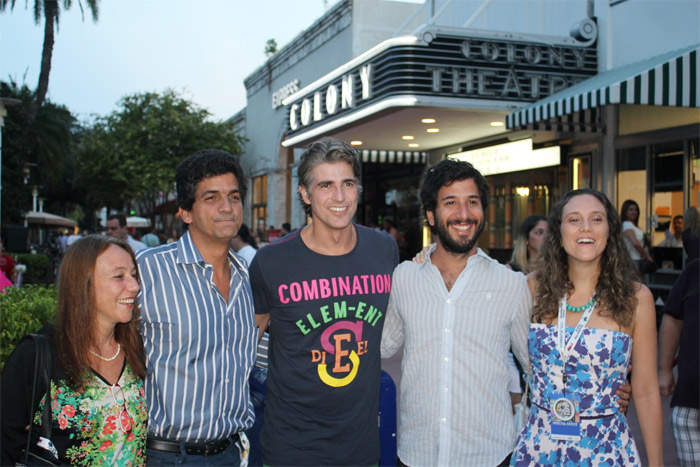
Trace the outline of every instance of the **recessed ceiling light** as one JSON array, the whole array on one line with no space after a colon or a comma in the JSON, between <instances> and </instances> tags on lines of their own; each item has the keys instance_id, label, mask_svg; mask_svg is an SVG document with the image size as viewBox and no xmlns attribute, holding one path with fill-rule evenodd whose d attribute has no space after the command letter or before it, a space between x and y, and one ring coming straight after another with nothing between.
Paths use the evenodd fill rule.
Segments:
<instances>
[{"instance_id":1,"label":"recessed ceiling light","mask_svg":"<svg viewBox=\"0 0 700 467\"><path fill-rule=\"evenodd\" d=\"M500 121L494 121L490 123L490 125L496 127L500 127L504 126L504 123Z\"/></svg>"},{"instance_id":2,"label":"recessed ceiling light","mask_svg":"<svg viewBox=\"0 0 700 467\"><path fill-rule=\"evenodd\" d=\"M354 140L356 141L352 141L349 143L353 146L359 146L363 144L363 142L358 140Z\"/></svg>"},{"instance_id":3,"label":"recessed ceiling light","mask_svg":"<svg viewBox=\"0 0 700 467\"><path fill-rule=\"evenodd\" d=\"M408 147L414 148L418 148L419 146L419 144L417 143L412 143L408 144Z\"/></svg>"},{"instance_id":4,"label":"recessed ceiling light","mask_svg":"<svg viewBox=\"0 0 700 467\"><path fill-rule=\"evenodd\" d=\"M430 128L426 130L428 133L438 133L441 131L437 128Z\"/></svg>"},{"instance_id":5,"label":"recessed ceiling light","mask_svg":"<svg viewBox=\"0 0 700 467\"><path fill-rule=\"evenodd\" d=\"M433 118L423 118L421 121L422 123L427 124L431 124L436 123L436 120Z\"/></svg>"},{"instance_id":6,"label":"recessed ceiling light","mask_svg":"<svg viewBox=\"0 0 700 467\"><path fill-rule=\"evenodd\" d=\"M415 138L414 136L410 135L403 135L402 138L404 140L414 140Z\"/></svg>"}]
</instances>

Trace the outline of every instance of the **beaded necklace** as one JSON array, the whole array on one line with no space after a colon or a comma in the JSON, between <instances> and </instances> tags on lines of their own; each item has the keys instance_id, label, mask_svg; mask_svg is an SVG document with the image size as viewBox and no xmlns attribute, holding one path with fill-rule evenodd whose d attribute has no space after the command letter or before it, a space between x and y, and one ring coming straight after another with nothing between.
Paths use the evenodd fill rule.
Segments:
<instances>
[{"instance_id":1,"label":"beaded necklace","mask_svg":"<svg viewBox=\"0 0 700 467\"><path fill-rule=\"evenodd\" d=\"M567 301L566 306L567 311L569 311L575 313L579 313L584 311L592 306L595 302L595 293L585 305L575 307L570 305Z\"/></svg>"}]
</instances>

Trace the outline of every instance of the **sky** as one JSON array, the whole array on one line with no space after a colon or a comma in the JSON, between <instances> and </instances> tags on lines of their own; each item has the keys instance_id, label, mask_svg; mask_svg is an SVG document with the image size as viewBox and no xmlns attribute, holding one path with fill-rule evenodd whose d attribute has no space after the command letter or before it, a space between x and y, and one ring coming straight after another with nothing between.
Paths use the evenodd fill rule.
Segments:
<instances>
[{"instance_id":1,"label":"sky","mask_svg":"<svg viewBox=\"0 0 700 467\"><path fill-rule=\"evenodd\" d=\"M274 38L280 48L289 42L324 14L338 0L99 0L99 20L94 22L87 10L83 21L78 0L74 0L71 10L62 11L54 48L48 96L51 101L64 105L82 120L94 114L106 115L117 109L117 102L123 96L140 92L161 91L172 88L211 113L214 120L226 120L246 106L244 79L265 62L264 48L268 39ZM14 9L0 13L0 80L7 81L10 77L20 84L25 82L33 91L37 85L43 39L43 23L35 25L31 10L35 0L16 0Z\"/></svg>"}]
</instances>

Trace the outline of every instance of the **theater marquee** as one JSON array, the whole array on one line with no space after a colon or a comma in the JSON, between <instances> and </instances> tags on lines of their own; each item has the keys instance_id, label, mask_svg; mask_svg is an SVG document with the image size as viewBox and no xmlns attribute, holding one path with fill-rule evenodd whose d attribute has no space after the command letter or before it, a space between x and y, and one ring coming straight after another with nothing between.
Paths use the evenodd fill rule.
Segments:
<instances>
[{"instance_id":1,"label":"theater marquee","mask_svg":"<svg viewBox=\"0 0 700 467\"><path fill-rule=\"evenodd\" d=\"M332 73L286 98L283 102L288 113L288 139L299 140L295 136L337 120L339 125L347 124L348 116L363 110L363 118L375 108L374 104L391 100L394 106L409 105L423 98L447 98L460 107L459 100L470 100L512 102L535 102L596 74L597 70L597 55L595 46L584 47L567 44L549 44L488 37L464 37L436 34L429 44L412 37L392 39L371 50Z\"/></svg>"}]
</instances>

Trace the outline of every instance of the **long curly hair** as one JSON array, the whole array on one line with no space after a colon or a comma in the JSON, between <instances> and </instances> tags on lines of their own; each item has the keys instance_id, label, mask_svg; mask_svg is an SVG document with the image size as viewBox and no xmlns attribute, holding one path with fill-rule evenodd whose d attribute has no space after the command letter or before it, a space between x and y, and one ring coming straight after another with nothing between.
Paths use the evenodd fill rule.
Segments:
<instances>
[{"instance_id":1,"label":"long curly hair","mask_svg":"<svg viewBox=\"0 0 700 467\"><path fill-rule=\"evenodd\" d=\"M562 245L561 225L563 209L575 196L591 195L600 201L605 208L609 231L606 247L601 256L599 266L599 274L595 290L598 304L596 308L601 316L609 317L622 327L629 326L633 320L637 304L636 293L638 277L622 239L620 217L604 193L587 188L568 192L554 207L548 221L548 234L536 260L535 275L536 282L535 293L535 301L532 319L536 323L549 322L556 318L561 297L574 292L574 286L569 277L569 265L568 256Z\"/></svg>"},{"instance_id":2,"label":"long curly hair","mask_svg":"<svg viewBox=\"0 0 700 467\"><path fill-rule=\"evenodd\" d=\"M71 386L76 389L82 389L85 382L85 377L91 372L87 353L96 340L95 317L95 298L94 281L95 267L98 257L112 245L122 248L131 256L133 264L137 264L132 250L126 242L110 237L95 235L89 235L77 241L67 249L60 268L58 287L58 299L56 317L56 347L60 365L64 368L66 378ZM115 327L115 339L122 347L126 360L136 375L142 378L146 377L145 355L139 327L140 323L140 314L138 305L135 301L132 320L127 323L118 323Z\"/></svg>"}]
</instances>

